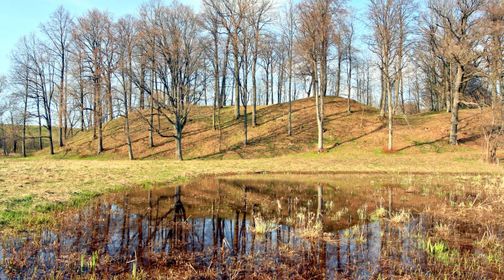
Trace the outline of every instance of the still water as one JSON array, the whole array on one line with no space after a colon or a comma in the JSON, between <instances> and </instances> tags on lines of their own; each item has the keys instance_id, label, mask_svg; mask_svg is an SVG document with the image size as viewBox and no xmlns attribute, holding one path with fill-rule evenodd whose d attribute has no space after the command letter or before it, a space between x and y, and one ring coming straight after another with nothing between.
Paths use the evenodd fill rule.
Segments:
<instances>
[{"instance_id":1,"label":"still water","mask_svg":"<svg viewBox=\"0 0 504 280\"><path fill-rule=\"evenodd\" d=\"M138 190L101 197L83 209L63 213L59 227L15 237L5 238L0 242L0 279L51 278L148 278L160 276L164 278L220 279L255 278L331 279L338 278L364 279L415 274L429 275L429 263L432 257L425 248L425 237L440 222L423 213L424 208L444 202L442 198L422 194L409 186L379 175L360 176L348 181L348 175L324 175L323 181L315 176L290 176L275 178L263 175L215 178L205 177L181 187L162 187L151 190ZM473 254L477 252L471 244L459 244L459 252Z\"/></svg>"}]
</instances>

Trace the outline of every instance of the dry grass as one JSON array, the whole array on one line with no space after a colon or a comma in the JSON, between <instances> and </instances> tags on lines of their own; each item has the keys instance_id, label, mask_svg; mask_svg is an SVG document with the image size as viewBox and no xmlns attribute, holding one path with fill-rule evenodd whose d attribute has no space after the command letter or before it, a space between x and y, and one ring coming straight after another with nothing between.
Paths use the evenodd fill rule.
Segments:
<instances>
[{"instance_id":1,"label":"dry grass","mask_svg":"<svg viewBox=\"0 0 504 280\"><path fill-rule=\"evenodd\" d=\"M449 114L426 114L396 119L395 141L398 152L392 154L384 153L382 148L386 140L386 131L375 110L353 103L353 114L346 113L346 99L328 97L325 141L329 150L323 154L312 153L316 137L316 127L314 123L313 100L305 99L293 103L294 137L287 137L285 129L287 106L283 104L260 108L258 112L259 126L249 129L250 146L242 147L242 122L232 120L232 108L224 108L223 113L223 134L221 152L219 152L219 133L211 128L211 107L195 108L194 114L185 132L184 149L186 157L194 160L182 162L167 160L174 157L174 141L170 138L155 138L156 148L148 148L147 125L138 117L131 122L136 156L145 160L132 162L124 160L127 156L122 129L122 121L119 119L106 124L104 141L106 152L98 157L93 156L95 145L89 132L80 133L67 142L67 146L54 157L49 157L45 150L29 160L0 158L0 228L34 224L47 222L48 216L31 215L35 213L48 213L65 205L78 205L99 194L134 186L148 186L158 183L180 183L197 176L208 174L279 172L286 173L311 172L385 172L395 176L401 172L408 174L423 172L431 174L450 173L503 173L502 168L481 162L481 151L478 141L478 119L481 112L474 110L462 110L461 115L460 134L463 144L457 147L447 146L445 139L448 134ZM163 122L162 127L169 127Z\"/></svg>"},{"instance_id":2,"label":"dry grass","mask_svg":"<svg viewBox=\"0 0 504 280\"><path fill-rule=\"evenodd\" d=\"M456 159L468 153L446 153L442 154L432 153L420 154L413 157L401 154L389 155L362 152L347 148L324 154L306 153L279 157L274 159L224 160L195 160L182 162L166 160L137 161L113 160L55 160L43 158L23 160L19 159L0 159L0 226L7 227L47 222L48 217L38 217L32 213L45 213L64 205L82 203L99 194L134 186L149 186L159 183L182 183L199 175L213 175L233 173L252 173L275 172L284 173L313 172L385 172L394 175L424 172L437 176L444 172L503 173L499 166L491 166L470 158L462 160Z\"/></svg>"},{"instance_id":3,"label":"dry grass","mask_svg":"<svg viewBox=\"0 0 504 280\"><path fill-rule=\"evenodd\" d=\"M260 106L257 113L258 127L249 126L249 146L243 147L243 121L234 119L233 108L227 107L222 110L222 139L218 130L212 130L212 107L195 107L187 126L184 130L184 154L187 159L233 159L275 157L288 154L301 153L315 150L317 134L313 99L302 99L293 103L293 137L287 137L287 104L279 104L266 107ZM405 117L397 116L395 120L394 140L396 153L420 154L429 152L440 153L481 149L480 129L485 115L478 110L461 110L459 136L463 147L455 148L447 144L449 132L450 113L423 114ZM348 146L361 150L382 153L387 141L386 120L380 119L376 110L354 102L352 115L346 112L346 99L333 97L328 97L326 101L326 113L324 142L328 150L336 150ZM155 148L148 148L148 125L138 111L131 114L131 129L134 153L138 159L175 159L175 142L173 138L163 138L156 134L154 138ZM123 119L115 119L104 126L104 142L105 152L99 158L110 159L127 159L128 155L123 130ZM79 133L67 142L65 148L57 150L58 158L92 157L96 155L96 143L92 136L92 131ZM161 117L160 126L165 135L173 135L173 128ZM48 151L43 151L37 154L45 155ZM158 121L155 117L155 126Z\"/></svg>"}]
</instances>

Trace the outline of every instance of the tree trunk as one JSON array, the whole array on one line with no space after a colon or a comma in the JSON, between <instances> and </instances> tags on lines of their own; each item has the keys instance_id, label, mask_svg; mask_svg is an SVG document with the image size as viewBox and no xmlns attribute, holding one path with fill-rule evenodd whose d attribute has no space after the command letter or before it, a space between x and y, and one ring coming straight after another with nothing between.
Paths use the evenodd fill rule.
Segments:
<instances>
[{"instance_id":1,"label":"tree trunk","mask_svg":"<svg viewBox=\"0 0 504 280\"><path fill-rule=\"evenodd\" d=\"M64 146L63 136L64 134L63 119L66 115L65 108L65 79L65 55L64 53L65 51L63 47L63 53L61 56L61 70L60 74L59 103L58 117L59 137L59 146L62 147Z\"/></svg>"},{"instance_id":2,"label":"tree trunk","mask_svg":"<svg viewBox=\"0 0 504 280\"><path fill-rule=\"evenodd\" d=\"M133 52L132 47L130 44L128 47L128 71L127 75L129 84L128 90L129 95L128 96L128 109L130 110L133 105L132 101L133 97Z\"/></svg>"},{"instance_id":3,"label":"tree trunk","mask_svg":"<svg viewBox=\"0 0 504 280\"><path fill-rule=\"evenodd\" d=\"M252 125L254 128L257 124L256 116L257 104L257 87L256 74L257 56L257 52L256 50L254 55L252 69L252 99L253 105L252 103L253 108L252 115ZM256 48L258 47L256 44ZM246 112L245 115L246 117Z\"/></svg>"},{"instance_id":4,"label":"tree trunk","mask_svg":"<svg viewBox=\"0 0 504 280\"><path fill-rule=\"evenodd\" d=\"M485 161L488 163L493 164L497 162L497 144L495 140L493 139L492 135L488 135L487 137L489 138L485 139Z\"/></svg>"},{"instance_id":5,"label":"tree trunk","mask_svg":"<svg viewBox=\"0 0 504 280\"><path fill-rule=\"evenodd\" d=\"M247 107L246 103L243 107L244 111L244 117L243 115L244 123L244 146L247 146L248 144L248 120L247 111Z\"/></svg>"},{"instance_id":6,"label":"tree trunk","mask_svg":"<svg viewBox=\"0 0 504 280\"><path fill-rule=\"evenodd\" d=\"M492 76L490 80L491 86L492 105L492 111L493 109L494 111L498 104L498 100L497 89L498 89L497 82L497 78L496 80L495 75L492 74Z\"/></svg>"},{"instance_id":7,"label":"tree trunk","mask_svg":"<svg viewBox=\"0 0 504 280\"><path fill-rule=\"evenodd\" d=\"M94 95L95 103L94 114L95 132L97 129L98 137L97 135L98 140L97 145L97 154L101 154L103 151L103 143L102 122L102 106L100 90L100 77L98 76L93 79L95 79L94 84Z\"/></svg>"},{"instance_id":8,"label":"tree trunk","mask_svg":"<svg viewBox=\"0 0 504 280\"><path fill-rule=\"evenodd\" d=\"M53 155L55 154L54 150L53 137L52 126L49 120L48 125L49 142L50 148L50 154Z\"/></svg>"},{"instance_id":9,"label":"tree trunk","mask_svg":"<svg viewBox=\"0 0 504 280\"><path fill-rule=\"evenodd\" d=\"M40 100L41 99L37 98L37 103L36 101L37 106L38 124L38 133L39 145L39 149L41 150L43 149L43 145L42 128L41 114L40 109Z\"/></svg>"},{"instance_id":10,"label":"tree trunk","mask_svg":"<svg viewBox=\"0 0 504 280\"><path fill-rule=\"evenodd\" d=\"M134 160L134 156L133 151L131 138L129 120L129 116L128 109L126 109L125 114L125 131L127 144L128 150L128 155L130 160ZM125 107L128 108L127 101L125 101ZM125 96L126 100L129 97Z\"/></svg>"},{"instance_id":11,"label":"tree trunk","mask_svg":"<svg viewBox=\"0 0 504 280\"><path fill-rule=\"evenodd\" d=\"M124 109L125 113L124 118L125 120L124 125L124 129L128 151L128 155L130 160L134 160L134 156L133 151L131 137L130 133L129 116L129 112L130 108L129 107L131 103L129 103L129 98L131 95L131 88L132 90L131 83L129 87L128 87L126 79L126 73L122 70L123 93ZM131 75L130 77L128 73L128 82L131 81Z\"/></svg>"},{"instance_id":12,"label":"tree trunk","mask_svg":"<svg viewBox=\"0 0 504 280\"><path fill-rule=\"evenodd\" d=\"M404 114L403 81L402 67L403 61L403 47L405 38L403 17L401 15L399 18L399 38L397 54L396 70L397 76L395 83L395 93L396 97L395 102L395 106L396 110L399 109L400 114Z\"/></svg>"},{"instance_id":13,"label":"tree trunk","mask_svg":"<svg viewBox=\"0 0 504 280\"><path fill-rule=\"evenodd\" d=\"M214 95L212 107L212 129L215 130L217 129L217 118L216 116L218 104L217 103L218 98L219 94L218 87L219 81L220 83L218 76L217 79L215 83L214 84Z\"/></svg>"},{"instance_id":14,"label":"tree trunk","mask_svg":"<svg viewBox=\"0 0 504 280\"><path fill-rule=\"evenodd\" d=\"M282 102L282 95L283 85L284 75L283 66L283 62L281 63L279 63L278 72L279 70L279 76L277 86L277 104L281 104Z\"/></svg>"},{"instance_id":15,"label":"tree trunk","mask_svg":"<svg viewBox=\"0 0 504 280\"><path fill-rule=\"evenodd\" d=\"M145 109L145 67L144 63L141 63L140 66L140 79L139 84L140 82L139 95L139 106L141 110Z\"/></svg>"},{"instance_id":16,"label":"tree trunk","mask_svg":"<svg viewBox=\"0 0 504 280\"><path fill-rule=\"evenodd\" d=\"M26 123L28 116L28 84L29 80L28 76L29 74L27 70L25 84L25 89L23 103L23 133L21 141L21 153L23 157L26 157Z\"/></svg>"},{"instance_id":17,"label":"tree trunk","mask_svg":"<svg viewBox=\"0 0 504 280\"><path fill-rule=\"evenodd\" d=\"M275 64L271 63L270 76L270 81L271 97L270 104L273 105L274 103L274 65Z\"/></svg>"},{"instance_id":18,"label":"tree trunk","mask_svg":"<svg viewBox=\"0 0 504 280\"><path fill-rule=\"evenodd\" d=\"M175 126L176 134L176 138L175 136L176 142L176 155L178 160L183 161L182 144L182 127L180 124L176 124Z\"/></svg>"},{"instance_id":19,"label":"tree trunk","mask_svg":"<svg viewBox=\"0 0 504 280\"><path fill-rule=\"evenodd\" d=\"M395 82L394 83L394 101L395 99L394 108L394 114L401 113L400 108L400 95L399 91L400 87L399 83L400 83L399 77L399 73L397 73Z\"/></svg>"},{"instance_id":20,"label":"tree trunk","mask_svg":"<svg viewBox=\"0 0 504 280\"><path fill-rule=\"evenodd\" d=\"M387 94L386 91L385 78L382 70L381 72L381 89L380 108L380 117L385 117L385 109L386 103L387 97L386 99Z\"/></svg>"},{"instance_id":21,"label":"tree trunk","mask_svg":"<svg viewBox=\"0 0 504 280\"><path fill-rule=\"evenodd\" d=\"M453 105L454 91L453 93L454 87L452 84L453 80L453 74L452 65L451 63L447 66L446 79L446 85L447 89L445 98L446 106L446 112L451 112Z\"/></svg>"},{"instance_id":22,"label":"tree trunk","mask_svg":"<svg viewBox=\"0 0 504 280\"><path fill-rule=\"evenodd\" d=\"M224 61L222 69L222 81L220 90L221 92L219 99L220 105L219 103L219 108L221 108L225 105L226 93L226 85L227 71L229 59L229 53L230 37L228 36L226 43L226 45L224 55ZM218 115L219 121L220 123L220 115L219 115ZM219 114L220 114L220 110L219 110L218 114Z\"/></svg>"},{"instance_id":23,"label":"tree trunk","mask_svg":"<svg viewBox=\"0 0 504 280\"><path fill-rule=\"evenodd\" d=\"M293 61L292 54L292 35L290 40L291 40L289 44L289 74L288 80L289 78L288 85L288 136L292 136L292 75L293 69L292 65Z\"/></svg>"},{"instance_id":24,"label":"tree trunk","mask_svg":"<svg viewBox=\"0 0 504 280\"><path fill-rule=\"evenodd\" d=\"M149 108L150 106L149 119L149 147L152 148L155 146L153 136L154 138L153 126L154 128L154 111L153 100L152 95L150 95Z\"/></svg>"},{"instance_id":25,"label":"tree trunk","mask_svg":"<svg viewBox=\"0 0 504 280\"><path fill-rule=\"evenodd\" d=\"M265 77L266 79L265 84L266 100L266 105L269 105L269 62L266 66L265 71Z\"/></svg>"},{"instance_id":26,"label":"tree trunk","mask_svg":"<svg viewBox=\"0 0 504 280\"><path fill-rule=\"evenodd\" d=\"M107 74L107 82L106 86L107 92L106 91L107 97L108 113L109 117L109 121L113 120L114 116L113 115L113 107L112 88L112 82L111 80L112 74L110 70L111 69L108 69Z\"/></svg>"},{"instance_id":27,"label":"tree trunk","mask_svg":"<svg viewBox=\"0 0 504 280\"><path fill-rule=\"evenodd\" d=\"M464 72L463 74L464 68L458 63L457 68L455 81L454 88L454 93L452 106L451 121L451 127L449 141L450 145L457 145L458 141L457 132L458 134L458 126L459 116L458 118L459 106L460 93Z\"/></svg>"},{"instance_id":28,"label":"tree trunk","mask_svg":"<svg viewBox=\"0 0 504 280\"><path fill-rule=\"evenodd\" d=\"M347 111L348 113L352 113L351 108L351 101L352 77L352 60L351 47L349 47L348 60L348 69L347 86L348 90L347 101Z\"/></svg>"},{"instance_id":29,"label":"tree trunk","mask_svg":"<svg viewBox=\"0 0 504 280\"><path fill-rule=\"evenodd\" d=\"M28 97L28 79L25 84L25 91L23 103L24 106L23 111L23 118L22 137L22 156L25 157L27 156L26 147L26 128L28 112L27 113Z\"/></svg>"},{"instance_id":30,"label":"tree trunk","mask_svg":"<svg viewBox=\"0 0 504 280\"><path fill-rule=\"evenodd\" d=\"M315 97L316 113L317 120L318 138L318 143L317 148L318 152L322 152L324 148L323 143L323 96L318 89L318 80L317 65L316 61L315 61L312 69L313 91Z\"/></svg>"},{"instance_id":31,"label":"tree trunk","mask_svg":"<svg viewBox=\"0 0 504 280\"><path fill-rule=\"evenodd\" d=\"M214 35L214 58L213 56L214 62L213 61L214 71L214 97L212 119L213 129L216 130L217 126L217 119L216 115L217 107L222 105L220 101L219 78L220 73L219 68L219 45L218 41L219 37L217 32L216 31L218 30L214 30L213 37ZM214 28L217 29L217 27Z\"/></svg>"},{"instance_id":32,"label":"tree trunk","mask_svg":"<svg viewBox=\"0 0 504 280\"><path fill-rule=\"evenodd\" d=\"M372 102L371 98L370 85L370 72L369 65L367 65L366 80L366 105L369 106L370 106Z\"/></svg>"},{"instance_id":33,"label":"tree trunk","mask_svg":"<svg viewBox=\"0 0 504 280\"><path fill-rule=\"evenodd\" d=\"M335 96L339 97L340 95L341 77L341 72L342 60L343 52L339 50L338 51L337 63L336 76L336 81Z\"/></svg>"},{"instance_id":34,"label":"tree trunk","mask_svg":"<svg viewBox=\"0 0 504 280\"><path fill-rule=\"evenodd\" d=\"M149 117L149 147L152 148L155 146L153 137L154 137L154 86L154 77L152 77L156 74L154 72L155 66L153 61L151 76L151 82L150 89L151 87L151 92L149 96L149 110L150 108Z\"/></svg>"},{"instance_id":35,"label":"tree trunk","mask_svg":"<svg viewBox=\"0 0 504 280\"><path fill-rule=\"evenodd\" d=\"M235 97L234 95L235 107L235 119L239 119L240 117L240 83L239 78L240 80L239 69L239 59L238 40L237 35L234 35L233 42L234 65L234 87L235 93L234 91Z\"/></svg>"},{"instance_id":36,"label":"tree trunk","mask_svg":"<svg viewBox=\"0 0 504 280\"><path fill-rule=\"evenodd\" d=\"M253 102L252 107L253 105L252 118L252 125L254 128L257 124L256 116L257 106L257 84L256 77L257 73L257 68L258 52L260 36L260 30L259 26L255 26L254 47L253 53L252 70L252 95Z\"/></svg>"},{"instance_id":37,"label":"tree trunk","mask_svg":"<svg viewBox=\"0 0 504 280\"><path fill-rule=\"evenodd\" d=\"M85 127L85 115L84 92L84 83L81 70L79 70L79 86L80 110L80 115L81 127L81 131L84 131Z\"/></svg>"},{"instance_id":38,"label":"tree trunk","mask_svg":"<svg viewBox=\"0 0 504 280\"><path fill-rule=\"evenodd\" d=\"M388 73L385 74L385 78L386 86L385 84L387 94L388 114L388 144L387 148L389 152L392 152L393 150L393 104L391 87L390 82L388 78Z\"/></svg>"},{"instance_id":39,"label":"tree trunk","mask_svg":"<svg viewBox=\"0 0 504 280\"><path fill-rule=\"evenodd\" d=\"M101 116L100 119L98 121L98 154L100 154L104 151L103 144L103 126Z\"/></svg>"}]
</instances>

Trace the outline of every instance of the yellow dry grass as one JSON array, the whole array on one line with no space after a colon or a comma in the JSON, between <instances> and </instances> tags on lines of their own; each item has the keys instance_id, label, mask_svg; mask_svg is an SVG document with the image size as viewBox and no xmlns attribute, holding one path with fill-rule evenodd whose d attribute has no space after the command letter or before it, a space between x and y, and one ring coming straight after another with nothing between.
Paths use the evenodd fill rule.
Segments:
<instances>
[{"instance_id":1,"label":"yellow dry grass","mask_svg":"<svg viewBox=\"0 0 504 280\"><path fill-rule=\"evenodd\" d=\"M360 151L349 146L332 152L323 154L307 153L271 158L231 160L193 160L181 162L172 160L151 160L137 161L115 160L54 160L42 158L26 159L0 159L0 213L7 211L14 201L24 197L30 197L30 203L22 209L29 212L24 214L29 215L41 205L52 204L64 204L85 194L100 194L127 187L149 185L160 183L181 183L200 175L236 173L273 172L291 173L304 172L387 172L397 176L401 172L408 173L425 172L433 174L440 174L444 172L473 173L502 173L502 168L481 162L478 151L455 151L447 153L423 153L412 156L408 154L388 154Z\"/></svg>"},{"instance_id":2,"label":"yellow dry grass","mask_svg":"<svg viewBox=\"0 0 504 280\"><path fill-rule=\"evenodd\" d=\"M93 156L95 144L92 138L92 132L84 132L67 141L67 146L54 157L49 157L46 150L29 159L0 158L0 228L16 225L26 225L26 217L76 200L87 200L95 195L133 186L151 185L161 183L182 183L195 176L213 174L269 172L387 172L392 174L424 172L434 174L446 172L467 173L503 173L502 167L485 164L481 160L481 148L478 138L479 133L478 122L482 114L476 110L462 110L461 115L460 134L463 144L455 147L446 144L449 122L449 113L426 114L396 119L395 141L398 152L389 154L383 152L383 146L386 142L386 131L375 110L353 103L354 114L346 114L345 99L328 97L325 141L328 148L326 153L318 154L313 152L316 138L316 127L314 123L313 100L305 99L294 103L293 127L294 137L286 137L286 104L259 108L258 127L250 128L250 146L242 146L242 122L232 120L232 108L225 108L223 114L224 124L221 153L218 149L219 133L211 129L211 107L196 108L195 113L185 132L184 154L193 160L181 162L173 160L174 140L156 137L157 147L150 149L147 144L147 125L140 119L133 120L132 125L135 152L140 161L124 161L127 156L121 120L115 120L106 125L104 141L106 152L98 157Z\"/></svg>"},{"instance_id":3,"label":"yellow dry grass","mask_svg":"<svg viewBox=\"0 0 504 280\"><path fill-rule=\"evenodd\" d=\"M184 130L183 149L185 159L233 159L275 157L288 154L309 152L315 149L317 134L314 100L310 98L293 102L293 136L287 136L287 104L258 107L257 116L258 125L254 127L249 123L248 135L249 145L243 146L243 120L234 120L233 107L222 108L222 131L212 129L212 107L194 107L188 123ZM383 150L387 142L386 120L379 118L377 110L352 101L352 114L347 113L347 99L327 96L325 110L325 129L324 140L326 149L333 150L350 145L359 150L374 151ZM410 116L397 116L394 121L395 128L394 137L394 150L412 154L453 151L453 147L447 145L450 125L450 114L445 112ZM154 139L155 147L149 148L148 134L149 125L137 110L131 116L131 135L134 153L137 159L175 159L175 140L171 137L163 138L155 133ZM459 137L463 147L481 149L481 124L486 114L478 110L461 110L460 114ZM98 158L109 159L127 159L128 155L123 128L124 120L119 118L106 124L104 128L104 144L105 152ZM75 137L68 140L65 147L57 150L57 157L68 158L96 157L96 144L92 131L78 132ZM173 135L173 129L163 117L159 118L155 117L155 127L159 126L165 135ZM42 151L37 155L46 155L48 151Z\"/></svg>"}]
</instances>

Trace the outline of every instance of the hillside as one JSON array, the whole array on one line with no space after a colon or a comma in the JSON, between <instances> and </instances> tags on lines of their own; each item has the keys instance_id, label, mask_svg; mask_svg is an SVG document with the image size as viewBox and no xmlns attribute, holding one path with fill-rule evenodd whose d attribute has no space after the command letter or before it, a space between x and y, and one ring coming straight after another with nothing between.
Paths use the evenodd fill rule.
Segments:
<instances>
[{"instance_id":1,"label":"hillside","mask_svg":"<svg viewBox=\"0 0 504 280\"><path fill-rule=\"evenodd\" d=\"M233 108L227 107L222 110L222 140L219 142L220 132L212 129L212 107L198 107L194 108L189 122L184 131L183 147L185 159L216 159L273 157L293 153L313 151L316 143L316 125L314 99L303 99L293 102L293 137L287 137L287 103L258 108L258 127L249 126L249 146L243 146L243 121L233 119ZM484 115L478 110L462 110L460 117L460 130L459 137L461 144L457 148L446 145L449 132L450 113L440 113L420 114L412 116L397 116L395 120L395 150L402 153L411 153L440 152L466 148L473 150L481 148L480 128ZM386 120L382 120L375 109L353 101L351 114L346 112L346 98L326 97L325 145L328 151L347 148L379 153L383 152L387 137ZM155 148L148 148L148 125L138 112L131 115L131 130L135 157L139 159L175 159L175 142L173 138L163 138L156 134L154 138ZM104 144L105 152L99 157L106 158L127 158L127 152L123 127L123 120L119 118L104 125ZM60 157L94 157L96 144L92 137L92 131L80 132L68 141L64 148L56 151ZM167 122L161 119L161 128L171 129Z\"/></svg>"}]
</instances>

